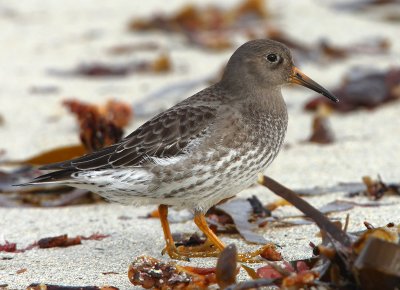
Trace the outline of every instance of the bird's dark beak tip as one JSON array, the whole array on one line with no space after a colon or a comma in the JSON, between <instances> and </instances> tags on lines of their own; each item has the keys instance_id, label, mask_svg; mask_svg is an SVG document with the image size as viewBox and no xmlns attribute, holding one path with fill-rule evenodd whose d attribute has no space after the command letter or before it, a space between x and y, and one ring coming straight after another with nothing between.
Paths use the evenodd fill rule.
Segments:
<instances>
[{"instance_id":1,"label":"bird's dark beak tip","mask_svg":"<svg viewBox=\"0 0 400 290\"><path fill-rule=\"evenodd\" d=\"M339 99L327 90L310 78L303 73L297 68L293 67L292 75L289 82L301 85L315 91L316 92L326 97L337 104L339 101Z\"/></svg>"},{"instance_id":2,"label":"bird's dark beak tip","mask_svg":"<svg viewBox=\"0 0 400 290\"><path fill-rule=\"evenodd\" d=\"M339 99L335 96L331 94L327 95L328 94L323 94L324 96L328 98L335 103L339 103Z\"/></svg>"}]
</instances>

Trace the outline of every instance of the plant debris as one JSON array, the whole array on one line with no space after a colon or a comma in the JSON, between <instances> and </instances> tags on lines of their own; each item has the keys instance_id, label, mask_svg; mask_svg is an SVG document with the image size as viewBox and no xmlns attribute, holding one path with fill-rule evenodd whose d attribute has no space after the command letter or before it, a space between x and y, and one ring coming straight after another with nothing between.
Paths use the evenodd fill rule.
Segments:
<instances>
[{"instance_id":1,"label":"plant debris","mask_svg":"<svg viewBox=\"0 0 400 290\"><path fill-rule=\"evenodd\" d=\"M30 87L29 91L31 94L40 95L44 95L55 94L59 93L60 88L56 86L52 85L49 85L45 86L34 86Z\"/></svg>"},{"instance_id":2,"label":"plant debris","mask_svg":"<svg viewBox=\"0 0 400 290\"><path fill-rule=\"evenodd\" d=\"M237 250L235 245L231 244L226 247L220 254L218 258L216 269L216 278L218 286L222 289L224 289L229 286L236 283L236 275L238 274L237 261Z\"/></svg>"},{"instance_id":3,"label":"plant debris","mask_svg":"<svg viewBox=\"0 0 400 290\"><path fill-rule=\"evenodd\" d=\"M325 40L321 40L318 44L311 46L301 43L290 38L280 30L272 26L267 20L270 18L264 1L258 0L245 0L236 7L224 10L216 6L209 6L205 8L199 8L191 4L185 6L175 14L170 16L159 14L148 20L140 19L135 19L129 23L129 29L132 31L147 31L151 30L162 31L168 33L178 33L183 35L189 43L207 49L220 50L232 48L234 44L235 35L241 35L249 40L259 38L270 38L284 43L295 51L295 55L305 58L311 58L340 59L350 55L369 54L378 54L387 52L390 45L387 39L377 38L371 39L358 43L354 43L346 47L342 46L335 46L329 43Z\"/></svg>"},{"instance_id":4,"label":"plant debris","mask_svg":"<svg viewBox=\"0 0 400 290\"><path fill-rule=\"evenodd\" d=\"M278 252L275 245L271 244L267 244L263 249L263 252L260 253L260 256L267 260L272 261L280 261L282 260L282 256L280 252Z\"/></svg>"},{"instance_id":5,"label":"plant debris","mask_svg":"<svg viewBox=\"0 0 400 290\"><path fill-rule=\"evenodd\" d=\"M313 46L307 45L292 39L280 30L275 28L268 22L270 15L265 5L265 1L259 0L244 0L235 7L228 9L223 9L217 6L211 5L201 8L189 3L174 14L169 16L161 14L155 15L149 19L134 19L128 24L129 29L133 32L161 31L167 33L173 33L183 35L188 43L203 48L218 51L234 47L236 37L240 35L248 40L260 38L267 38L279 41L285 44L295 52L295 55L304 58L341 59L351 55L368 54L377 54L387 52L390 45L388 40L380 38L371 39L358 43L354 43L348 46L335 46L324 40Z\"/></svg>"},{"instance_id":6,"label":"plant debris","mask_svg":"<svg viewBox=\"0 0 400 290\"><path fill-rule=\"evenodd\" d=\"M42 165L64 161L80 156L86 153L85 148L81 145L73 145L69 146L65 146L56 148L40 153L37 155L24 160L9 161L5 161L1 162L1 165L12 166L20 165L21 166L31 165L34 166L38 165Z\"/></svg>"},{"instance_id":7,"label":"plant debris","mask_svg":"<svg viewBox=\"0 0 400 290\"><path fill-rule=\"evenodd\" d=\"M374 9L376 9L378 5L379 6L389 6L389 9L391 4L398 4L399 0L360 0L356 1L346 1L337 3L336 2L334 6L339 9L343 10L347 10L353 12L357 11L358 10L365 10L369 8Z\"/></svg>"},{"instance_id":8,"label":"plant debris","mask_svg":"<svg viewBox=\"0 0 400 290\"><path fill-rule=\"evenodd\" d=\"M34 283L29 285L26 289L27 290L116 290L120 289L112 286L105 286L101 287L95 286L65 286L63 285L45 284Z\"/></svg>"},{"instance_id":9,"label":"plant debris","mask_svg":"<svg viewBox=\"0 0 400 290\"><path fill-rule=\"evenodd\" d=\"M269 242L261 235L255 232L258 228L258 225L250 223L249 220L253 211L251 204L247 200L241 199L234 199L215 207L220 210L221 210L229 215L232 219L235 225L237 230L243 238L250 243L265 244Z\"/></svg>"},{"instance_id":10,"label":"plant debris","mask_svg":"<svg viewBox=\"0 0 400 290\"><path fill-rule=\"evenodd\" d=\"M21 274L26 272L28 270L26 268L22 268L18 270L17 269L16 274Z\"/></svg>"},{"instance_id":11,"label":"plant debris","mask_svg":"<svg viewBox=\"0 0 400 290\"><path fill-rule=\"evenodd\" d=\"M185 6L174 15L169 16L163 15L156 15L152 18L148 20L136 18L129 23L129 29L132 31L162 31L168 33L179 33L186 37L188 43L207 49L217 50L221 50L233 47L232 32L234 31L245 30L268 18L268 12L265 6L265 2L261 0L245 0L237 6L231 9L224 10L216 6L209 5L207 8L199 8L191 4Z\"/></svg>"},{"instance_id":12,"label":"plant debris","mask_svg":"<svg viewBox=\"0 0 400 290\"><path fill-rule=\"evenodd\" d=\"M329 214L329 213L346 211L352 209L355 205L354 203L341 200L337 200L330 202L319 208L319 211L324 214ZM375 206L378 206L376 203Z\"/></svg>"},{"instance_id":13,"label":"plant debris","mask_svg":"<svg viewBox=\"0 0 400 290\"><path fill-rule=\"evenodd\" d=\"M183 266L172 263L163 262L151 257L145 256L137 257L132 263L129 268L128 277L132 284L136 286L140 286L146 289L206 289L210 286L217 284L223 289L231 285L236 283L236 277L239 272L237 265L237 251L235 245L231 244L226 247L219 255L216 268L202 268L190 266Z\"/></svg>"},{"instance_id":14,"label":"plant debris","mask_svg":"<svg viewBox=\"0 0 400 290\"><path fill-rule=\"evenodd\" d=\"M38 241L31 244L26 247L21 249L17 249L16 243L10 243L6 240L4 245L0 245L0 252L4 252L21 253L34 248L39 248L46 249L44 248L63 247L67 247L81 244L81 240L103 240L111 235L107 235L96 233L89 236L78 236L70 238L66 234L58 236L52 237L43 238Z\"/></svg>"},{"instance_id":15,"label":"plant debris","mask_svg":"<svg viewBox=\"0 0 400 290\"><path fill-rule=\"evenodd\" d=\"M172 235L176 247L182 246L187 247L191 247L203 245L206 241L206 238L203 236L201 237L196 233L190 235L184 234L176 234L176 233Z\"/></svg>"},{"instance_id":16,"label":"plant debris","mask_svg":"<svg viewBox=\"0 0 400 290\"><path fill-rule=\"evenodd\" d=\"M75 100L67 100L62 103L76 116L80 125L80 138L87 151L91 152L113 144L119 141L123 135L123 128L130 120L132 116L132 111L130 106L124 103L115 101L108 101L105 106L98 106L89 104Z\"/></svg>"},{"instance_id":17,"label":"plant debris","mask_svg":"<svg viewBox=\"0 0 400 290\"><path fill-rule=\"evenodd\" d=\"M318 96L306 103L305 108L307 110L316 110L319 105L323 104L332 108L340 112L348 112L362 108L373 109L385 103L397 100L400 98L400 68L392 68L384 72L370 71L356 71L354 70L347 74L347 75L339 88L333 90L333 94L340 96L340 102L333 104L325 101L323 97Z\"/></svg>"},{"instance_id":18,"label":"plant debris","mask_svg":"<svg viewBox=\"0 0 400 290\"><path fill-rule=\"evenodd\" d=\"M250 204L252 208L253 212L253 214L257 216L258 218L262 218L271 216L271 210L266 207L264 207L260 200L254 195L250 198L247 198L247 200Z\"/></svg>"},{"instance_id":19,"label":"plant debris","mask_svg":"<svg viewBox=\"0 0 400 290\"><path fill-rule=\"evenodd\" d=\"M102 272L103 275L116 275L120 274L120 273L113 271L109 271L111 272Z\"/></svg>"},{"instance_id":20,"label":"plant debris","mask_svg":"<svg viewBox=\"0 0 400 290\"><path fill-rule=\"evenodd\" d=\"M66 234L64 235L57 236L53 237L45 238L40 239L37 243L39 248L44 248L63 247L67 247L81 244L81 237L79 236L75 236L77 237L69 238Z\"/></svg>"},{"instance_id":21,"label":"plant debris","mask_svg":"<svg viewBox=\"0 0 400 290\"><path fill-rule=\"evenodd\" d=\"M364 189L365 189L365 185L363 183L359 182L340 182L337 184L332 186L326 187L324 187L316 186L312 188L302 189L298 189L294 190L298 195L303 196L309 196L322 195L341 192L353 192L360 191Z\"/></svg>"},{"instance_id":22,"label":"plant debris","mask_svg":"<svg viewBox=\"0 0 400 290\"><path fill-rule=\"evenodd\" d=\"M6 240L4 244L0 244L0 252L16 252L17 248L16 247L16 243L10 243L7 241Z\"/></svg>"},{"instance_id":23,"label":"plant debris","mask_svg":"<svg viewBox=\"0 0 400 290\"><path fill-rule=\"evenodd\" d=\"M319 44L319 48L322 53L327 57L338 59L347 57L351 54L355 55L364 54L381 54L387 52L390 46L390 44L388 40L384 38L373 38L357 43L353 43L347 46L335 46L331 44L326 40L321 40Z\"/></svg>"},{"instance_id":24,"label":"plant debris","mask_svg":"<svg viewBox=\"0 0 400 290\"><path fill-rule=\"evenodd\" d=\"M351 192L349 195L351 197L362 195L366 196L369 198L373 200L378 200L380 199L384 196L389 194L394 195L400 195L400 184L387 184L382 181L380 176L379 175L377 180L373 180L372 178L368 176L364 176L362 179L363 183L366 187L366 189L364 190Z\"/></svg>"},{"instance_id":25,"label":"plant debris","mask_svg":"<svg viewBox=\"0 0 400 290\"><path fill-rule=\"evenodd\" d=\"M241 265L254 280L237 282L236 276L238 275L236 246L232 245L227 246L219 256L216 268L198 268L165 263L149 257L139 257L131 265L128 276L132 283L146 288L167 289L204 289L216 283L222 289L252 289L264 286L276 286L280 289L298 289L323 286L326 290L344 289L393 289L393 285L398 285L400 278L400 273L395 266L400 251L399 238L400 227L396 227L393 223L389 223L386 227L376 228L366 222L368 230L358 235L346 233L338 223L331 222L324 214L339 210L346 210L359 203L343 201L334 201L322 207L320 211L310 205L295 193L269 178L264 176L260 180L261 184L267 187L294 206L299 209L319 226L322 233L322 244L317 246L311 243L315 257L308 259L293 261L284 261L273 245L264 249L263 257L271 260L279 260L279 262L270 262L265 260L266 264L255 270L245 265ZM215 216L221 206L228 204L228 211L235 209L246 213L250 212L251 205L243 206L245 200L240 200L235 204L235 199L219 205L210 213ZM259 201L252 201L254 211L260 213ZM383 243L391 244L386 246L390 253L384 252ZM376 202L372 204L359 204L365 206L376 206ZM381 283L379 279L385 279L385 283ZM382 245L376 246L370 246L377 243Z\"/></svg>"},{"instance_id":26,"label":"plant debris","mask_svg":"<svg viewBox=\"0 0 400 290\"><path fill-rule=\"evenodd\" d=\"M335 141L335 137L330 124L328 118L331 112L330 108L322 104L317 108L317 112L314 118L312 124L312 133L308 140L309 142L321 144L330 144Z\"/></svg>"},{"instance_id":27,"label":"plant debris","mask_svg":"<svg viewBox=\"0 0 400 290\"><path fill-rule=\"evenodd\" d=\"M400 268L395 266L399 264L400 249L399 244L385 241L381 239L370 238L365 245L354 263L354 270L355 274L358 279L362 289L369 290L378 289L396 289L400 284Z\"/></svg>"},{"instance_id":28,"label":"plant debris","mask_svg":"<svg viewBox=\"0 0 400 290\"><path fill-rule=\"evenodd\" d=\"M128 123L132 117L132 110L130 106L124 103L112 100L107 102L104 106L98 106L85 103L75 100L66 100L64 104L70 111L76 115L80 125L80 135L83 145L78 145L56 148L25 160L11 161L2 161L1 165L12 166L20 165L21 167L14 170L4 171L0 171L0 192L5 194L0 195L0 206L7 207L19 207L34 206L49 207L98 202L103 200L101 197L87 190L75 189L66 186L54 185L49 185L17 187L13 185L26 183L43 173L42 172L28 165L41 165L64 161L104 147L118 142L123 137L123 129Z\"/></svg>"},{"instance_id":29,"label":"plant debris","mask_svg":"<svg viewBox=\"0 0 400 290\"><path fill-rule=\"evenodd\" d=\"M358 238L345 232L330 221L320 212L298 196L292 191L284 187L270 178L262 176L258 182L287 200L306 215L310 217L320 228L324 232L322 245L314 246L314 252L319 256L313 266L303 272L295 274L289 274L290 270L278 266L273 267L283 278L279 284L283 288L296 286L297 288L307 286L316 286L322 283L329 289L392 289L400 284L400 271L392 265L398 264L398 253L400 253L399 236L399 230L390 223L387 228L370 228ZM264 276L279 278L275 272L271 273L271 268L266 268Z\"/></svg>"},{"instance_id":30,"label":"plant debris","mask_svg":"<svg viewBox=\"0 0 400 290\"><path fill-rule=\"evenodd\" d=\"M130 75L134 73L164 73L168 72L172 70L172 64L169 56L165 54L161 54L155 59L151 61L145 61L129 63L119 64L109 64L97 62L84 64L80 64L77 68L69 71L55 70L51 70L50 72L55 75L60 76L79 76L91 78L97 78L124 77Z\"/></svg>"},{"instance_id":31,"label":"plant debris","mask_svg":"<svg viewBox=\"0 0 400 290\"><path fill-rule=\"evenodd\" d=\"M354 252L358 254L362 251L365 246L367 242L370 238L380 239L384 241L397 244L398 242L399 244L399 230L392 226L388 225L381 227L376 228L370 224L366 222L365 221L365 225L367 229L367 230L363 232L359 235L357 240L353 245Z\"/></svg>"},{"instance_id":32,"label":"plant debris","mask_svg":"<svg viewBox=\"0 0 400 290\"><path fill-rule=\"evenodd\" d=\"M291 38L281 30L270 26L266 28L264 35L256 37L257 35L252 36L251 38L258 38L262 37L272 39L283 43L289 47L293 52L295 59L302 60L313 60L313 62L320 62L332 60L339 60L353 55L368 54L379 54L386 53L390 47L390 43L387 39L378 37L369 39L356 43L352 43L347 46L337 46L330 43L325 39L323 39L312 45L308 45L297 40Z\"/></svg>"},{"instance_id":33,"label":"plant debris","mask_svg":"<svg viewBox=\"0 0 400 290\"><path fill-rule=\"evenodd\" d=\"M157 50L161 47L155 42L145 42L143 43L132 43L116 45L109 48L108 51L109 54L117 56L118 55L125 55L133 53L139 51L150 51Z\"/></svg>"},{"instance_id":34,"label":"plant debris","mask_svg":"<svg viewBox=\"0 0 400 290\"><path fill-rule=\"evenodd\" d=\"M279 199L265 205L265 208L271 212L280 207L285 206L291 206L291 204L284 199Z\"/></svg>"},{"instance_id":35,"label":"plant debris","mask_svg":"<svg viewBox=\"0 0 400 290\"><path fill-rule=\"evenodd\" d=\"M215 268L201 268L181 266L160 261L154 258L146 256L139 256L129 265L128 277L131 283L136 286L140 286L146 289L207 289L208 286L216 283L216 279Z\"/></svg>"}]
</instances>

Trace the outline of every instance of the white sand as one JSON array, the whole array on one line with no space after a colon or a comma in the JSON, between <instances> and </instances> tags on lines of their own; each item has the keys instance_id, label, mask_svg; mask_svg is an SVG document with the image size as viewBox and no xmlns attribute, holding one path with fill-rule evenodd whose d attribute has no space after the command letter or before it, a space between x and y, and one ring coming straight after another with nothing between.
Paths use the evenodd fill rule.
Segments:
<instances>
[{"instance_id":1,"label":"white sand","mask_svg":"<svg viewBox=\"0 0 400 290\"><path fill-rule=\"evenodd\" d=\"M112 1L7 1L0 2L0 64L0 113L6 121L0 128L0 149L6 149L6 158L13 159L25 158L54 147L78 142L75 120L60 104L67 97L76 97L82 100L102 103L112 96L136 104L147 95L169 84L199 79L212 75L226 62L231 52L213 54L183 45L179 38L161 34L143 35L127 34L125 25L132 16L144 16L156 11L170 12L180 6L180 1L169 1L168 6L162 1L133 2L128 0ZM101 241L85 241L81 246L28 251L22 254L0 253L0 284L8 284L10 289L22 289L31 283L38 282L71 285L111 285L124 289L131 288L126 274L129 263L138 255L145 254L160 258L160 252L163 247L162 233L158 220L138 220L153 208L133 208L110 204L94 205L47 209L19 209L0 208L0 244L6 239L23 247L40 238L59 234L88 235L97 232L112 235ZM300 143L309 136L311 116L303 112L301 106L313 93L304 89L285 89L284 93L289 107L290 122L286 142L291 145L289 149L284 149L266 173L293 189L333 185L343 181L359 181L362 175L376 176L379 172L386 181L398 181L400 174L400 148L399 123L400 103L389 104L374 111L361 111L347 115L335 115L330 119L338 140L334 145L324 146ZM307 43L312 43L325 36L335 44L348 44L373 36L387 36L393 45L390 54L382 56L355 56L346 60L327 64L325 68L311 62L300 66L302 70L326 87L332 87L340 82L344 72L354 65L366 65L379 68L386 68L399 63L400 48L397 27L388 23L373 21L361 15L339 13L318 1L286 1L272 1L270 6L280 26L292 36ZM170 54L174 65L174 73L163 75L133 75L127 78L106 80L87 80L80 78L59 78L48 74L48 69L71 69L82 61L128 61L154 57L158 52L119 57L108 56L106 51L111 45L146 40L159 41ZM269 227L261 231L265 237L281 245L283 255L288 259L310 256L309 241L318 242L315 225L283 228ZM396 204L374 208L356 208L350 211L351 217L350 230L361 230L364 219L376 225L400 222L399 197L386 198L382 201ZM245 196L256 194L265 202L277 198L261 187L253 187L240 195ZM47 95L36 95L28 93L32 86L56 86L60 91ZM314 205L321 205L338 198L343 198L343 192L309 199ZM174 231L192 232L196 229L191 222L172 225ZM223 237L227 243L234 242L244 251L248 246L237 236ZM194 260L196 265L214 265L215 259ZM277 214L296 212L291 208L283 208ZM130 129L139 125L143 120L135 120ZM340 213L333 216L343 219L346 213ZM117 219L123 215L133 218L129 220ZM28 269L25 273L15 274L21 268ZM166 105L153 103L155 109ZM120 274L102 275L112 271ZM365 201L363 197L354 200Z\"/></svg>"}]
</instances>

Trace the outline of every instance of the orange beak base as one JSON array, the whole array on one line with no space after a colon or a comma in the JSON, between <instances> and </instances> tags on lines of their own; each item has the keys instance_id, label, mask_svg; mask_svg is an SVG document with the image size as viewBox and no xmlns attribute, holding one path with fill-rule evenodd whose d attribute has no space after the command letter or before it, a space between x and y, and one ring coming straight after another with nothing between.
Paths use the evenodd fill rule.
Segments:
<instances>
[{"instance_id":1,"label":"orange beak base","mask_svg":"<svg viewBox=\"0 0 400 290\"><path fill-rule=\"evenodd\" d=\"M335 102L339 102L339 99L331 93L316 82L300 71L297 67L293 67L293 72L290 78L290 82L292 83L301 85L310 89L326 97Z\"/></svg>"}]
</instances>

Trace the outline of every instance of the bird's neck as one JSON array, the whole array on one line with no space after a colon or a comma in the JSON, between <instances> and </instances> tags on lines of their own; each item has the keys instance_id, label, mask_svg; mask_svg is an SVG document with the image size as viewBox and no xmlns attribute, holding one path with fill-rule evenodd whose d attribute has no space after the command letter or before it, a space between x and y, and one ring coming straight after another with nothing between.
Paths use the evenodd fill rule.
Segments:
<instances>
[{"instance_id":1,"label":"bird's neck","mask_svg":"<svg viewBox=\"0 0 400 290\"><path fill-rule=\"evenodd\" d=\"M239 80L235 82L230 82L230 80L223 79L218 85L218 86L226 91L232 101L236 101L241 103L244 107L248 107L254 110L274 115L287 116L287 110L286 105L282 96L281 90L281 86L260 86L260 84L254 84L250 81L246 82Z\"/></svg>"}]
</instances>

